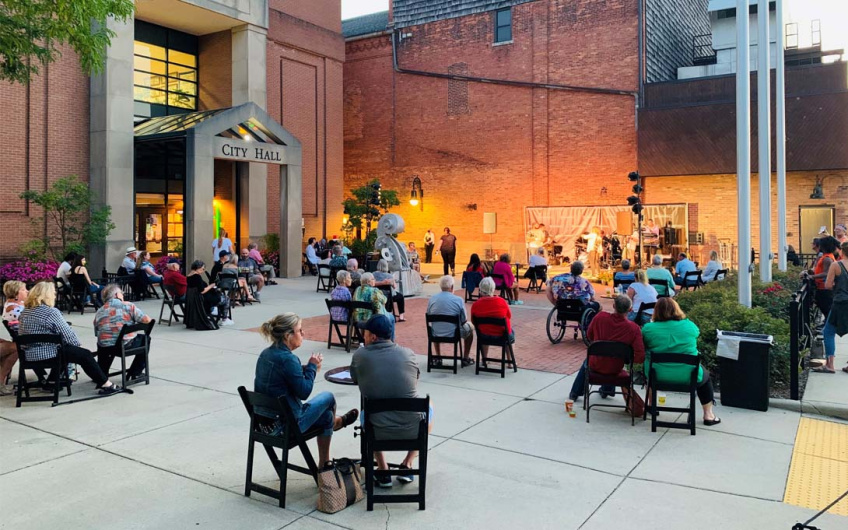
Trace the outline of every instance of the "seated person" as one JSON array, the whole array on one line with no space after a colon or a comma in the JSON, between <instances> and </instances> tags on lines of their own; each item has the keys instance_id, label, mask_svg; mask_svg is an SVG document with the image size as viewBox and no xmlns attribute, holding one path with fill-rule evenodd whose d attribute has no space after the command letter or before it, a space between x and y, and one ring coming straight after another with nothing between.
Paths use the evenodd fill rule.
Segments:
<instances>
[{"instance_id":1,"label":"seated person","mask_svg":"<svg viewBox=\"0 0 848 530\"><path fill-rule=\"evenodd\" d=\"M245 248L240 250L240 258L237 262L240 276L244 276L247 283L254 286L254 292L253 296L256 301L260 301L260 292L265 285L265 277L261 274L259 266L249 255L249 250Z\"/></svg>"},{"instance_id":2,"label":"seated person","mask_svg":"<svg viewBox=\"0 0 848 530\"><path fill-rule=\"evenodd\" d=\"M126 254L121 266L124 268L127 274L131 274L135 271L136 265L136 261L138 253L136 247L128 247L126 250Z\"/></svg>"},{"instance_id":3,"label":"seated person","mask_svg":"<svg viewBox=\"0 0 848 530\"><path fill-rule=\"evenodd\" d=\"M575 261L570 266L570 273L566 273L555 276L550 279L548 283L547 298L556 307L558 299L578 299L582 301L586 307L591 307L600 312L600 304L594 300L595 292L590 282L581 276L584 269L584 264L580 261Z\"/></svg>"},{"instance_id":4,"label":"seated person","mask_svg":"<svg viewBox=\"0 0 848 530\"><path fill-rule=\"evenodd\" d=\"M174 300L178 303L184 303L187 287L187 279L180 271L180 263L178 258L170 258L165 272L163 278L163 285L170 288L174 294Z\"/></svg>"},{"instance_id":5,"label":"seated person","mask_svg":"<svg viewBox=\"0 0 848 530\"><path fill-rule=\"evenodd\" d=\"M230 255L228 260L223 266L217 277L217 286L222 289L226 288L224 277L236 278L239 294L239 299L242 301L253 302L258 301L250 293L248 286L247 279L241 275L240 268L238 264L239 260L238 256L234 255ZM222 275L225 270L227 273Z\"/></svg>"},{"instance_id":6,"label":"seated person","mask_svg":"<svg viewBox=\"0 0 848 530\"><path fill-rule=\"evenodd\" d=\"M318 270L319 276L325 278L329 278L331 274L331 269L327 268L322 268ZM329 267L332 258L328 256L326 258L319 260L318 265L328 265Z\"/></svg>"},{"instance_id":7,"label":"seated person","mask_svg":"<svg viewBox=\"0 0 848 530\"><path fill-rule=\"evenodd\" d=\"M503 276L503 281L499 278L493 278L497 289L504 285L507 291L510 304L523 305L523 301L518 300L519 292L519 284L513 274L509 254L505 253L500 255L499 259L494 265L492 271L492 275L499 275Z\"/></svg>"},{"instance_id":8,"label":"seated person","mask_svg":"<svg viewBox=\"0 0 848 530\"><path fill-rule=\"evenodd\" d=\"M219 258L213 265L212 269L209 273L209 277L210 281L214 283L217 282L217 277L220 272L223 268L230 260L230 252L227 250L221 250L219 253Z\"/></svg>"},{"instance_id":9,"label":"seated person","mask_svg":"<svg viewBox=\"0 0 848 530\"><path fill-rule=\"evenodd\" d=\"M722 268L722 264L719 260L717 251L714 250L710 252L710 260L703 271L702 276L702 281L706 283L715 280L716 273Z\"/></svg>"},{"instance_id":10,"label":"seated person","mask_svg":"<svg viewBox=\"0 0 848 530\"><path fill-rule=\"evenodd\" d=\"M470 358L473 341L473 327L467 320L464 300L453 293L455 284L452 276L446 275L439 279L440 292L429 298L426 314L431 315L459 316L461 324L460 335L464 343L464 356L461 362L463 367L468 366L475 362ZM445 322L434 322L432 326L434 337L453 337L455 327ZM436 353L441 356L440 343L434 343ZM441 365L441 358L436 364Z\"/></svg>"},{"instance_id":11,"label":"seated person","mask_svg":"<svg viewBox=\"0 0 848 530\"><path fill-rule=\"evenodd\" d=\"M80 254L75 257L69 279L72 287L90 294L85 298L91 301L93 295L93 302L95 306L99 308L102 304L101 296L102 286L92 281L86 267L86 257Z\"/></svg>"},{"instance_id":12,"label":"seated person","mask_svg":"<svg viewBox=\"0 0 848 530\"><path fill-rule=\"evenodd\" d=\"M216 289L216 283L208 284L203 280L203 273L205 269L204 261L196 260L191 265L191 270L187 277L187 287L197 289L203 299L204 307L207 313L213 316L223 315L227 315L227 309L229 306L229 299ZM221 321L221 325L232 325L235 323L231 319L226 318Z\"/></svg>"},{"instance_id":13,"label":"seated person","mask_svg":"<svg viewBox=\"0 0 848 530\"><path fill-rule=\"evenodd\" d=\"M397 289L397 284L392 273L389 272L388 262L384 259L379 259L377 266L377 270L373 273L375 281L375 286L379 287L383 286L387 286L391 288L391 297L388 310L393 313L393 304L396 304L398 308L398 322L405 322L405 301L403 296Z\"/></svg>"},{"instance_id":14,"label":"seated person","mask_svg":"<svg viewBox=\"0 0 848 530\"><path fill-rule=\"evenodd\" d=\"M485 267L482 263L477 253L471 254L469 263L466 268L466 272L474 272L478 273L483 277L487 276L487 271Z\"/></svg>"},{"instance_id":15,"label":"seated person","mask_svg":"<svg viewBox=\"0 0 848 530\"><path fill-rule=\"evenodd\" d=\"M355 258L347 259L346 269L350 273L352 282L359 282L361 275L364 271L358 268L358 262Z\"/></svg>"},{"instance_id":16,"label":"seated person","mask_svg":"<svg viewBox=\"0 0 848 530\"><path fill-rule=\"evenodd\" d=\"M623 283L619 283L620 294L626 293L629 284L635 281L635 274L631 269L631 262L627 259L623 259L621 262L622 271L616 271L613 277L613 279Z\"/></svg>"},{"instance_id":17,"label":"seated person","mask_svg":"<svg viewBox=\"0 0 848 530\"><path fill-rule=\"evenodd\" d=\"M676 294L675 287L675 281L670 271L662 267L662 263L663 259L661 255L655 254L652 259L652 266L645 271L650 284L650 280L664 280L667 284L664 286L657 286L657 290L658 296L673 296Z\"/></svg>"},{"instance_id":18,"label":"seated person","mask_svg":"<svg viewBox=\"0 0 848 530\"><path fill-rule=\"evenodd\" d=\"M408 260L412 269L416 271L420 272L420 258L414 241L410 241L406 251Z\"/></svg>"},{"instance_id":19,"label":"seated person","mask_svg":"<svg viewBox=\"0 0 848 530\"><path fill-rule=\"evenodd\" d=\"M108 374L115 355L102 348L114 347L122 328L126 325L141 323L148 324L152 319L146 315L135 305L124 301L123 294L121 287L115 284L108 284L103 290L104 305L96 313L94 319L94 330L97 337L98 353L98 364L104 374ZM135 355L131 365L127 371L127 378L131 380L140 377L145 368L145 357L141 355ZM124 343L126 348L132 348L142 346L144 339L143 335L133 333L124 336Z\"/></svg>"},{"instance_id":20,"label":"seated person","mask_svg":"<svg viewBox=\"0 0 848 530\"><path fill-rule=\"evenodd\" d=\"M684 280L686 272L692 272L697 271L697 266L689 259L685 253L680 253L678 257L678 261L675 267L676 274L674 277L674 283L679 286L695 285L696 280L690 279L686 285L684 285Z\"/></svg>"},{"instance_id":21,"label":"seated person","mask_svg":"<svg viewBox=\"0 0 848 530\"><path fill-rule=\"evenodd\" d=\"M331 299L335 301L350 301L352 297L350 287L352 283L350 273L345 270L339 270L336 275L336 286L330 294ZM331 318L336 321L348 321L348 309L341 307L331 307Z\"/></svg>"},{"instance_id":22,"label":"seated person","mask_svg":"<svg viewBox=\"0 0 848 530\"><path fill-rule=\"evenodd\" d=\"M157 274L154 267L150 261L151 257L150 253L146 251L138 252L138 256L136 264L136 270L141 270L145 273L147 282L149 284L162 284L163 277Z\"/></svg>"},{"instance_id":23,"label":"seated person","mask_svg":"<svg viewBox=\"0 0 848 530\"><path fill-rule=\"evenodd\" d=\"M418 398L417 383L420 374L416 357L412 350L395 344L391 339L393 325L385 315L374 315L366 323L363 330L365 343L353 355L350 370L352 380L359 385L360 393L367 399L385 399ZM423 418L421 413L388 411L374 414L369 420L374 427L375 438L381 440L408 440L417 438L420 423ZM417 455L417 451L409 451L398 468L410 470ZM381 488L392 488L392 477L375 477L375 484ZM388 466L384 456L381 452L374 452L378 470L387 470ZM411 483L414 479L414 475L400 475L396 477L400 483ZM428 430L432 431L433 408L431 400ZM369 414L366 409L362 415Z\"/></svg>"},{"instance_id":24,"label":"seated person","mask_svg":"<svg viewBox=\"0 0 848 530\"><path fill-rule=\"evenodd\" d=\"M276 272L273 265L265 263L264 259L257 247L256 243L250 242L248 245L249 257L255 261L259 267L260 272L265 276L267 285L277 285L272 279L276 278Z\"/></svg>"},{"instance_id":25,"label":"seated person","mask_svg":"<svg viewBox=\"0 0 848 530\"><path fill-rule=\"evenodd\" d=\"M788 245L786 258L788 263L792 264L794 266L798 267L802 266L802 261L800 257L792 245Z\"/></svg>"},{"instance_id":26,"label":"seated person","mask_svg":"<svg viewBox=\"0 0 848 530\"><path fill-rule=\"evenodd\" d=\"M628 286L626 293L632 302L628 319L641 326L649 321L653 315L654 309L646 309L643 313L640 322L636 321L639 309L643 303L648 304L656 302L658 297L656 288L648 283L646 271L639 269L635 274L635 281Z\"/></svg>"},{"instance_id":27,"label":"seated person","mask_svg":"<svg viewBox=\"0 0 848 530\"><path fill-rule=\"evenodd\" d=\"M12 334L17 333L19 326L19 317L24 308L28 293L25 283L19 281L9 280L3 286L3 291L6 301L3 307L2 320L7 323ZM18 359L17 348L13 343L3 343L3 347L0 351L0 396L14 395L14 387L10 384L6 385L6 381ZM39 370L39 379L44 380L44 370Z\"/></svg>"},{"instance_id":28,"label":"seated person","mask_svg":"<svg viewBox=\"0 0 848 530\"><path fill-rule=\"evenodd\" d=\"M320 260L315 246L316 242L316 238L310 237L308 240L307 245L305 250L307 262L310 264L310 268L313 268L318 264Z\"/></svg>"},{"instance_id":29,"label":"seated person","mask_svg":"<svg viewBox=\"0 0 848 530\"><path fill-rule=\"evenodd\" d=\"M61 336L64 358L66 362L78 364L97 386L100 395L114 394L122 389L110 382L89 350L82 348L78 337L65 320L61 312L55 308L55 288L52 283L41 282L36 284L30 292L25 303L25 309L21 312L19 320L19 335L40 334L52 334ZM24 353L28 361L40 361L55 358L59 352L56 344L34 344L25 347ZM54 381L60 374L51 372L48 379Z\"/></svg>"},{"instance_id":30,"label":"seated person","mask_svg":"<svg viewBox=\"0 0 848 530\"><path fill-rule=\"evenodd\" d=\"M73 262L76 256L76 252L70 252L65 256L63 261L60 265L57 270L56 277L61 279L67 284L69 284L69 275L71 271Z\"/></svg>"},{"instance_id":31,"label":"seated person","mask_svg":"<svg viewBox=\"0 0 848 530\"><path fill-rule=\"evenodd\" d=\"M600 312L593 319L588 329L588 336L591 341L615 341L629 345L633 348L634 364L643 363L645 356L645 350L640 329L636 324L626 318L632 306L630 298L624 295L617 295L614 300L614 313ZM618 358L604 357L592 357L590 365L593 372L606 375L628 375L624 368L624 361ZM584 361L575 379L568 398L574 400L583 395L588 361ZM605 385L600 388L602 397L607 397L613 395L615 389L609 385ZM622 392L626 394L629 390L622 386ZM629 397L625 396L625 400L629 402Z\"/></svg>"},{"instance_id":32,"label":"seated person","mask_svg":"<svg viewBox=\"0 0 848 530\"><path fill-rule=\"evenodd\" d=\"M392 313L387 313L385 306L387 299L381 290L375 286L376 282L373 273L361 273L360 280L360 285L355 291L352 297L353 301L366 302L371 303L372 309L354 309L354 322L364 324L374 314L382 314L387 315L392 324L392 340L394 340L394 317Z\"/></svg>"},{"instance_id":33,"label":"seated person","mask_svg":"<svg viewBox=\"0 0 848 530\"><path fill-rule=\"evenodd\" d=\"M493 279L488 277L483 279L479 285L480 297L472 304L471 311L472 321L476 318L502 318L506 319L507 333L509 342L513 344L515 339L514 332L511 326L511 312L508 303L503 298L494 295L495 289L495 284ZM487 324L483 324L478 327L481 334L495 337L499 337L503 335L503 329L495 325ZM488 345L482 345L484 358L488 352Z\"/></svg>"},{"instance_id":34,"label":"seated person","mask_svg":"<svg viewBox=\"0 0 848 530\"><path fill-rule=\"evenodd\" d=\"M536 267L548 266L548 262L545 256L545 251L544 247L539 247L536 252L530 255L528 262L528 268L524 275L525 278L530 279L534 277L543 284L547 281L547 277L544 274L536 275Z\"/></svg>"},{"instance_id":35,"label":"seated person","mask_svg":"<svg viewBox=\"0 0 848 530\"><path fill-rule=\"evenodd\" d=\"M650 353L672 353L698 355L697 340L700 332L697 326L687 318L674 299L666 297L658 300L653 316L653 320L642 327L644 345L647 352L644 367L645 374L650 375ZM713 412L714 392L708 371L699 366L698 371L698 384L697 393L703 409L703 423L707 426L718 425L721 421ZM689 381L690 366L666 364L656 367L656 377L665 382L686 385Z\"/></svg>"},{"instance_id":36,"label":"seated person","mask_svg":"<svg viewBox=\"0 0 848 530\"><path fill-rule=\"evenodd\" d=\"M332 248L332 256L329 262L330 267L340 269L346 269L347 263L347 259L343 254L341 245L334 245Z\"/></svg>"},{"instance_id":37,"label":"seated person","mask_svg":"<svg viewBox=\"0 0 848 530\"><path fill-rule=\"evenodd\" d=\"M322 433L317 438L319 453L318 466L320 470L330 459L330 446L333 433L352 424L358 418L358 409L352 409L341 417L335 415L336 403L333 394L326 392L319 393L310 401L303 403L312 392L316 376L321 367L323 356L319 353L311 355L305 367L293 352L303 344L302 318L293 313L283 313L262 324L260 334L272 344L262 352L257 360L254 385L255 392L276 398L285 399L301 432L305 432L314 427L322 427ZM255 413L275 420L275 426L269 434L281 434L285 425L274 411L257 407Z\"/></svg>"}]
</instances>

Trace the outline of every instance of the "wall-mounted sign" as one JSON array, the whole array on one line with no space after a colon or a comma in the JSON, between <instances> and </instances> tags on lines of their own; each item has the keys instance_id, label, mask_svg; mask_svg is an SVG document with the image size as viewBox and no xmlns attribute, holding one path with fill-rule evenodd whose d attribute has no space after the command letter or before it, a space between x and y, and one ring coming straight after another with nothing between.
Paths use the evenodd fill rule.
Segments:
<instances>
[{"instance_id":1,"label":"wall-mounted sign","mask_svg":"<svg viewBox=\"0 0 848 530\"><path fill-rule=\"evenodd\" d=\"M214 157L218 158L251 162L256 162L278 164L282 164L286 163L285 157L286 147L273 144L261 144L257 142L236 140L222 137L215 137L215 152Z\"/></svg>"}]
</instances>

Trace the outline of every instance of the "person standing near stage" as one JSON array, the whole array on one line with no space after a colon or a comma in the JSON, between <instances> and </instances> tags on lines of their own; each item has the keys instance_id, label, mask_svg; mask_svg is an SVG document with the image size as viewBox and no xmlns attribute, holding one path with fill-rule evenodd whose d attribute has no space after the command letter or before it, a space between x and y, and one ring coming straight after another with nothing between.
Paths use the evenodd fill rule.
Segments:
<instances>
[{"instance_id":1,"label":"person standing near stage","mask_svg":"<svg viewBox=\"0 0 848 530\"><path fill-rule=\"evenodd\" d=\"M456 237L452 235L449 227L445 227L443 236L440 237L441 241L440 252L441 252L444 264L444 275L448 275L450 270L450 274L452 277L455 273Z\"/></svg>"},{"instance_id":2,"label":"person standing near stage","mask_svg":"<svg viewBox=\"0 0 848 530\"><path fill-rule=\"evenodd\" d=\"M598 226L594 226L589 234L583 237L587 240L587 249L589 257L589 266L591 277L597 277L600 271L599 260L602 249L603 242L600 229Z\"/></svg>"},{"instance_id":3,"label":"person standing near stage","mask_svg":"<svg viewBox=\"0 0 848 530\"><path fill-rule=\"evenodd\" d=\"M430 264L432 261L432 256L435 243L435 235L432 231L432 229L428 229L424 236L425 256L425 263Z\"/></svg>"}]
</instances>

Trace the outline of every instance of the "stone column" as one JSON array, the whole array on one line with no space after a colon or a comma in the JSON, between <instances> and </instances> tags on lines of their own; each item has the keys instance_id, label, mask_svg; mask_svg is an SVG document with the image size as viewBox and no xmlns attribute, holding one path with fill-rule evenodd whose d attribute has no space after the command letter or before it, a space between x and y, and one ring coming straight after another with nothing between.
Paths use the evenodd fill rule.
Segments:
<instances>
[{"instance_id":1,"label":"stone column","mask_svg":"<svg viewBox=\"0 0 848 530\"><path fill-rule=\"evenodd\" d=\"M302 199L301 165L290 165L279 166L280 194L280 276L289 278L301 276L302 252L301 244L302 238L301 220L302 216Z\"/></svg>"},{"instance_id":2,"label":"stone column","mask_svg":"<svg viewBox=\"0 0 848 530\"><path fill-rule=\"evenodd\" d=\"M232 105L237 106L244 103L252 102L264 109L266 108L266 64L267 30L258 26L248 24L232 29ZM247 209L246 224L242 222L242 235L255 241L267 233L267 165L259 163L250 163L248 170L242 173L242 178L248 180L248 193L244 197Z\"/></svg>"},{"instance_id":3,"label":"stone column","mask_svg":"<svg viewBox=\"0 0 848 530\"><path fill-rule=\"evenodd\" d=\"M104 265L109 271L116 271L124 256L126 247L134 246L134 164L133 98L134 22L131 17L126 23L120 23L110 19L107 24L116 34L106 52L106 59L102 73L90 77L90 161L89 186L95 195L97 204L111 206L111 219L116 227L108 237L105 245L90 249L88 268L93 276L98 277Z\"/></svg>"},{"instance_id":4,"label":"stone column","mask_svg":"<svg viewBox=\"0 0 848 530\"><path fill-rule=\"evenodd\" d=\"M189 265L198 258L207 264L207 268L211 269L212 250L211 243L214 236L214 211L213 207L214 191L214 161L213 136L195 134L195 130L188 130L186 140L186 188L185 197L186 201L185 214L185 263Z\"/></svg>"}]
</instances>

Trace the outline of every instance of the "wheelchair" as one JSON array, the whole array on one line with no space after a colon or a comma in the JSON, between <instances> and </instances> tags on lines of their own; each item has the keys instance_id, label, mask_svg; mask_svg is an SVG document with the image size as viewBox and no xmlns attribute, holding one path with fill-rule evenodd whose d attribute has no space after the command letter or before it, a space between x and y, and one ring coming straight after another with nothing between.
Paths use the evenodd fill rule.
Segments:
<instances>
[{"instance_id":1,"label":"wheelchair","mask_svg":"<svg viewBox=\"0 0 848 530\"><path fill-rule=\"evenodd\" d=\"M573 339L578 340L578 331L587 347L590 343L587 332L590 322L597 312L593 307L586 304L580 299L559 299L556 305L550 312L547 318L547 335L552 344L559 344L565 335L567 328L573 328ZM574 322L574 324L568 324L568 322Z\"/></svg>"}]
</instances>

